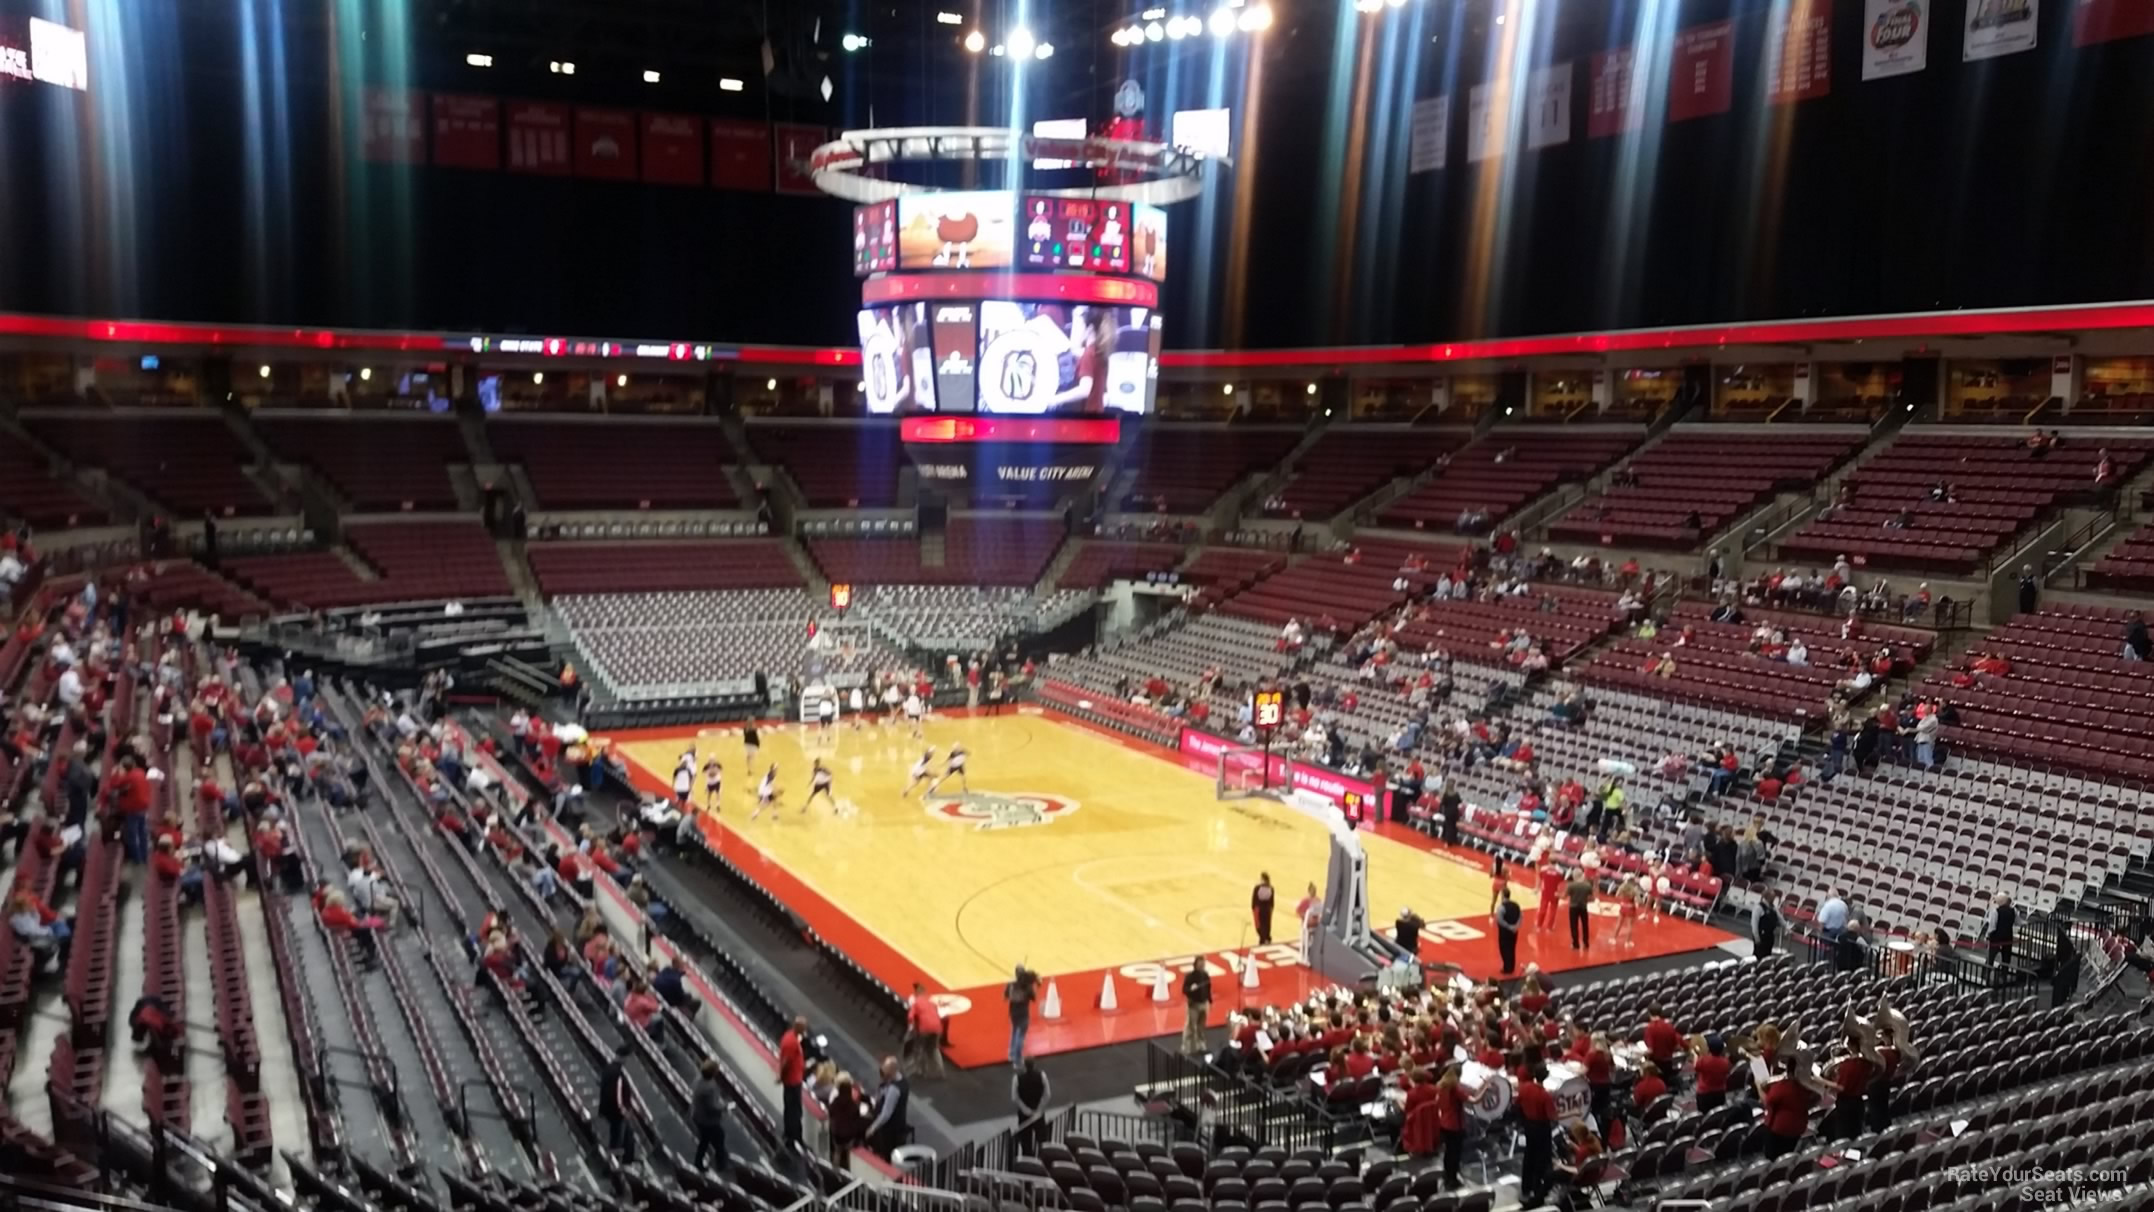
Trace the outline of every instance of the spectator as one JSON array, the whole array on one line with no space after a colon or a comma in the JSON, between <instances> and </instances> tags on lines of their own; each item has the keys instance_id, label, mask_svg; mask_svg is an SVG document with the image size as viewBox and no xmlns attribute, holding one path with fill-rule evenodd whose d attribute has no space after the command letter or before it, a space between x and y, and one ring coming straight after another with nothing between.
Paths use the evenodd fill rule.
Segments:
<instances>
[{"instance_id":1,"label":"spectator","mask_svg":"<svg viewBox=\"0 0 2154 1212\"><path fill-rule=\"evenodd\" d=\"M726 1128L729 1111L729 1100L721 1080L719 1061L707 1058L701 1063L698 1080L691 1095L691 1119L697 1142L692 1164L699 1169L714 1168L722 1173L730 1167L726 1138ZM715 1158L715 1168L705 1164Z\"/></svg>"},{"instance_id":2,"label":"spectator","mask_svg":"<svg viewBox=\"0 0 2154 1212\"><path fill-rule=\"evenodd\" d=\"M1820 906L1815 917L1815 922L1821 937L1828 945L1836 946L1842 933L1846 930L1851 915L1849 906L1842 891L1836 888Z\"/></svg>"},{"instance_id":3,"label":"spectator","mask_svg":"<svg viewBox=\"0 0 2154 1212\"><path fill-rule=\"evenodd\" d=\"M626 1075L626 1067L632 1049L623 1041L598 1074L598 1113L605 1126L607 1147L626 1161L634 1161L634 1143L629 1116L633 1092Z\"/></svg>"},{"instance_id":4,"label":"spectator","mask_svg":"<svg viewBox=\"0 0 2154 1212\"><path fill-rule=\"evenodd\" d=\"M72 921L61 916L32 891L24 890L15 893L10 900L9 926L16 940L30 948L33 957L51 959L55 967L64 970L68 964L73 928Z\"/></svg>"},{"instance_id":5,"label":"spectator","mask_svg":"<svg viewBox=\"0 0 2154 1212\"><path fill-rule=\"evenodd\" d=\"M922 983L916 981L907 1008L907 1028L901 1047L907 1073L924 1073L931 1058L937 1077L946 1073L942 1049L944 1025L940 1009L933 996L926 992Z\"/></svg>"},{"instance_id":6,"label":"spectator","mask_svg":"<svg viewBox=\"0 0 2154 1212\"><path fill-rule=\"evenodd\" d=\"M842 1168L849 1167L851 1151L866 1143L869 1120L866 1107L850 1074L839 1074L827 1104L827 1126L833 1164Z\"/></svg>"},{"instance_id":7,"label":"spectator","mask_svg":"<svg viewBox=\"0 0 2154 1212\"><path fill-rule=\"evenodd\" d=\"M909 1097L909 1081L903 1074L896 1057L887 1055L880 1064L881 1083L876 1098L874 1116L868 1128L868 1144L887 1159L899 1146L909 1142L911 1131L908 1123Z\"/></svg>"},{"instance_id":8,"label":"spectator","mask_svg":"<svg viewBox=\"0 0 2154 1212\"><path fill-rule=\"evenodd\" d=\"M779 1081L782 1091L783 1138L787 1146L796 1150L801 1147L803 1127L802 1083L805 1075L804 1039L808 1024L804 1016L796 1016L779 1041Z\"/></svg>"},{"instance_id":9,"label":"spectator","mask_svg":"<svg viewBox=\"0 0 2154 1212\"><path fill-rule=\"evenodd\" d=\"M1012 1098L1016 1111L1015 1144L1017 1153L1022 1156L1036 1156L1043 1133L1047 1105L1051 1097L1051 1083L1034 1058L1026 1058L1012 1081Z\"/></svg>"}]
</instances>

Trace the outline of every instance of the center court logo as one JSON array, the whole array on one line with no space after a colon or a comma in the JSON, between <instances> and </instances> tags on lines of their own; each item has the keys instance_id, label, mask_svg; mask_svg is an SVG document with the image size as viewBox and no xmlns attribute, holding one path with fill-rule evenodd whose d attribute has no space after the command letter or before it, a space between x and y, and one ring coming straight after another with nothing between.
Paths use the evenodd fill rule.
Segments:
<instances>
[{"instance_id":1,"label":"center court logo","mask_svg":"<svg viewBox=\"0 0 2154 1212\"><path fill-rule=\"evenodd\" d=\"M1065 797L1031 792L981 792L952 797L937 796L926 799L925 809L929 815L941 820L971 824L979 830L1018 828L1051 824L1076 812L1080 806L1078 802Z\"/></svg>"}]
</instances>

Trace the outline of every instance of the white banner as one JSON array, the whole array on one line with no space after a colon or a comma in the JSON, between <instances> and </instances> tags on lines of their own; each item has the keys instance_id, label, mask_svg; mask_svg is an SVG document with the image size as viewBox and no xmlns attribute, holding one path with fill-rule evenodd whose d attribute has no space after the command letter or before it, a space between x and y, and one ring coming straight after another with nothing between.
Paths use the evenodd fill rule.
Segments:
<instances>
[{"instance_id":1,"label":"white banner","mask_svg":"<svg viewBox=\"0 0 2154 1212\"><path fill-rule=\"evenodd\" d=\"M1472 86L1469 95L1469 109L1467 159L1469 163L1476 163L1502 154L1503 135L1500 128L1503 118L1493 105L1495 86L1492 82Z\"/></svg>"},{"instance_id":2,"label":"white banner","mask_svg":"<svg viewBox=\"0 0 2154 1212\"><path fill-rule=\"evenodd\" d=\"M1967 6L1963 60L1970 61L1998 57L2034 49L2037 44L2039 0L1970 0Z\"/></svg>"},{"instance_id":3,"label":"white banner","mask_svg":"<svg viewBox=\"0 0 2154 1212\"><path fill-rule=\"evenodd\" d=\"M1529 148L1536 149L1563 144L1569 140L1571 123L1573 64L1565 63L1533 71L1529 76L1527 94L1528 105L1526 143Z\"/></svg>"},{"instance_id":4,"label":"white banner","mask_svg":"<svg viewBox=\"0 0 2154 1212\"><path fill-rule=\"evenodd\" d=\"M1413 103L1411 114L1409 159L1409 174L1443 170L1447 165L1449 95L1418 100Z\"/></svg>"},{"instance_id":5,"label":"white banner","mask_svg":"<svg viewBox=\"0 0 2154 1212\"><path fill-rule=\"evenodd\" d=\"M1929 27L1933 13L1931 0L1865 0L1865 39L1862 79L1871 80L1921 72L1926 68Z\"/></svg>"}]
</instances>

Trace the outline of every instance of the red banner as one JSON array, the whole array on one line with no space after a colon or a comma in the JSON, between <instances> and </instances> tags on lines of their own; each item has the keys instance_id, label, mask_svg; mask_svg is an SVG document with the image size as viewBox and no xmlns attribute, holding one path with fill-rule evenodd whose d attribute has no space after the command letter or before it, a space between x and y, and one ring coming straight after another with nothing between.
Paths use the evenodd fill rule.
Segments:
<instances>
[{"instance_id":1,"label":"red banner","mask_svg":"<svg viewBox=\"0 0 2154 1212\"><path fill-rule=\"evenodd\" d=\"M1668 122L1673 123L1729 112L1732 102L1732 65L1734 25L1731 19L1681 29L1675 34L1667 100Z\"/></svg>"},{"instance_id":2,"label":"red banner","mask_svg":"<svg viewBox=\"0 0 2154 1212\"><path fill-rule=\"evenodd\" d=\"M632 111L578 107L575 112L575 140L574 163L576 176L609 180L635 180L638 174L636 147L636 116Z\"/></svg>"},{"instance_id":3,"label":"red banner","mask_svg":"<svg viewBox=\"0 0 2154 1212\"><path fill-rule=\"evenodd\" d=\"M549 175L568 175L572 165L569 110L567 106L536 102L512 102L507 106L508 166L511 171Z\"/></svg>"},{"instance_id":4,"label":"red banner","mask_svg":"<svg viewBox=\"0 0 2154 1212\"><path fill-rule=\"evenodd\" d=\"M772 148L770 127L765 123L712 118L708 123L710 142L710 183L715 188L767 192L772 188Z\"/></svg>"},{"instance_id":5,"label":"red banner","mask_svg":"<svg viewBox=\"0 0 2154 1212\"><path fill-rule=\"evenodd\" d=\"M1634 47L1595 53L1590 60L1588 138L1599 138L1642 129L1645 99L1637 87L1639 80L1638 65Z\"/></svg>"},{"instance_id":6,"label":"red banner","mask_svg":"<svg viewBox=\"0 0 2154 1212\"><path fill-rule=\"evenodd\" d=\"M1830 91L1830 0L1796 0L1785 8L1783 24L1769 28L1764 62L1768 102L1777 105L1825 97Z\"/></svg>"},{"instance_id":7,"label":"red banner","mask_svg":"<svg viewBox=\"0 0 2154 1212\"><path fill-rule=\"evenodd\" d=\"M641 145L642 179L650 183L699 186L704 184L702 118L692 115L646 113L641 115Z\"/></svg>"},{"instance_id":8,"label":"red banner","mask_svg":"<svg viewBox=\"0 0 2154 1212\"><path fill-rule=\"evenodd\" d=\"M2073 41L2075 46L2084 46L2113 40L2154 34L2154 0L2079 0L2073 7Z\"/></svg>"},{"instance_id":9,"label":"red banner","mask_svg":"<svg viewBox=\"0 0 2154 1212\"><path fill-rule=\"evenodd\" d=\"M773 131L776 163L775 174L775 188L780 194L814 195L819 193L806 166L815 149L828 141L828 128L818 125L773 123Z\"/></svg>"},{"instance_id":10,"label":"red banner","mask_svg":"<svg viewBox=\"0 0 2154 1212\"><path fill-rule=\"evenodd\" d=\"M438 166L497 171L500 166L500 104L497 98L443 94L435 94L431 100L433 135L433 163Z\"/></svg>"},{"instance_id":11,"label":"red banner","mask_svg":"<svg viewBox=\"0 0 2154 1212\"><path fill-rule=\"evenodd\" d=\"M426 144L423 111L427 95L417 90L368 87L363 94L362 157L369 162L420 164L426 160Z\"/></svg>"}]
</instances>

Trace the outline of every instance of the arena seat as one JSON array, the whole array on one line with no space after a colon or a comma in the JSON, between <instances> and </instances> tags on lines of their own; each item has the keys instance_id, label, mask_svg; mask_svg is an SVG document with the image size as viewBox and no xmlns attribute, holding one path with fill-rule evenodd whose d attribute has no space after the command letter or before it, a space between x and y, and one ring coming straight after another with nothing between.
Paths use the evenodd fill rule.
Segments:
<instances>
[{"instance_id":1,"label":"arena seat","mask_svg":"<svg viewBox=\"0 0 2154 1212\"><path fill-rule=\"evenodd\" d=\"M1340 556L1306 556L1260 579L1224 601L1218 609L1230 615L1281 625L1295 617L1310 625L1328 616L1340 627L1352 628L1405 600L1406 590L1393 587L1402 576L1415 585L1429 579L1426 574L1410 574L1391 568L1349 562Z\"/></svg>"},{"instance_id":2,"label":"arena seat","mask_svg":"<svg viewBox=\"0 0 2154 1212\"><path fill-rule=\"evenodd\" d=\"M752 423L746 430L748 441L760 460L785 470L800 489L807 506L818 508L890 507L897 502L898 471L907 462L897 426L876 422L842 426L790 423Z\"/></svg>"},{"instance_id":3,"label":"arena seat","mask_svg":"<svg viewBox=\"0 0 2154 1212\"><path fill-rule=\"evenodd\" d=\"M2154 693L2145 676L2146 664L2123 657L2125 628L2143 612L2127 607L2057 605L2017 617L1973 643L1968 654L2002 656L2011 666L2001 677L1955 669L1932 674L1919 689L1954 704L1960 721L1946 730L1947 743L1954 748L2008 760L2077 770L2112 778L2154 781L2154 758L2148 755L2144 739L2154 727Z\"/></svg>"},{"instance_id":4,"label":"arena seat","mask_svg":"<svg viewBox=\"0 0 2154 1212\"><path fill-rule=\"evenodd\" d=\"M1864 443L1867 431L1857 428L1834 429L1798 428L1779 434L1711 432L1714 426L1680 429L1615 470L1636 477L1636 484L1612 485L1558 518L1549 528L1549 538L1561 542L1688 549L1769 500L1777 492L1811 488ZM1699 516L1696 528L1684 524L1693 511Z\"/></svg>"},{"instance_id":5,"label":"arena seat","mask_svg":"<svg viewBox=\"0 0 2154 1212\"><path fill-rule=\"evenodd\" d=\"M254 593L193 561L159 561L144 567L146 578L139 581L129 578L129 589L138 603L153 610L193 609L235 620L269 613L270 605Z\"/></svg>"},{"instance_id":6,"label":"arena seat","mask_svg":"<svg viewBox=\"0 0 2154 1212\"><path fill-rule=\"evenodd\" d=\"M219 415L205 410L153 415L78 412L24 414L23 421L32 431L82 466L101 469L134 487L180 517L207 513L221 516L269 513L275 504L244 471L254 455Z\"/></svg>"},{"instance_id":7,"label":"arena seat","mask_svg":"<svg viewBox=\"0 0 2154 1212\"><path fill-rule=\"evenodd\" d=\"M1450 462L1427 483L1393 503L1379 517L1385 526L1456 533L1462 513L1483 515L1494 528L1519 507L1563 483L1583 480L1607 467L1642 439L1643 429L1620 432L1560 433L1537 429L1494 429L1452 456Z\"/></svg>"},{"instance_id":8,"label":"arena seat","mask_svg":"<svg viewBox=\"0 0 2154 1212\"><path fill-rule=\"evenodd\" d=\"M458 502L446 467L471 461L457 420L425 413L386 416L336 412L317 415L263 413L252 418L256 430L275 453L320 476L358 512L454 510Z\"/></svg>"},{"instance_id":9,"label":"arena seat","mask_svg":"<svg viewBox=\"0 0 2154 1212\"><path fill-rule=\"evenodd\" d=\"M2046 511L2062 505L2092 502L2098 494L2093 478L2099 451L2106 448L2114 460L2117 483L2130 478L2148 457L2149 444L2142 439L2068 438L2063 446L2039 459L2016 439L1909 430L1849 476L1843 485L1852 497L1779 544L1783 556L1829 562L1843 553L1856 563L1958 573L1976 569ZM1949 486L1953 500L1932 500L1939 485ZM1905 516L1905 528L1886 525Z\"/></svg>"},{"instance_id":10,"label":"arena seat","mask_svg":"<svg viewBox=\"0 0 2154 1212\"><path fill-rule=\"evenodd\" d=\"M19 442L0 443L0 516L12 516L40 529L56 530L102 523L106 517L104 508L48 469L43 460Z\"/></svg>"},{"instance_id":11,"label":"arena seat","mask_svg":"<svg viewBox=\"0 0 2154 1212\"><path fill-rule=\"evenodd\" d=\"M2144 594L2154 593L2154 522L2140 526L2085 571L2085 584L2091 589Z\"/></svg>"},{"instance_id":12,"label":"arena seat","mask_svg":"<svg viewBox=\"0 0 2154 1212\"><path fill-rule=\"evenodd\" d=\"M753 540L682 542L534 542L525 549L541 591L547 595L784 588L802 586L801 574L777 540Z\"/></svg>"},{"instance_id":13,"label":"arena seat","mask_svg":"<svg viewBox=\"0 0 2154 1212\"><path fill-rule=\"evenodd\" d=\"M1142 431L1125 454L1124 467L1132 474L1118 504L1133 513L1201 514L1243 477L1275 466L1302 439L1300 430L1154 424Z\"/></svg>"},{"instance_id":14,"label":"arena seat","mask_svg":"<svg viewBox=\"0 0 2154 1212\"><path fill-rule=\"evenodd\" d=\"M1420 473L1469 442L1472 434L1466 429L1422 429L1352 426L1336 426L1325 431L1315 444L1296 460L1294 472L1286 484L1263 503L1263 511L1270 516L1317 519L1330 518L1396 477L1410 477Z\"/></svg>"},{"instance_id":15,"label":"arena seat","mask_svg":"<svg viewBox=\"0 0 2154 1212\"><path fill-rule=\"evenodd\" d=\"M223 565L234 577L273 603L322 610L355 605L505 596L512 592L493 540L476 521L432 522L355 523L346 527L345 539L355 553L381 574L377 580L366 580L334 552L318 551L232 558Z\"/></svg>"},{"instance_id":16,"label":"arena seat","mask_svg":"<svg viewBox=\"0 0 2154 1212\"><path fill-rule=\"evenodd\" d=\"M951 518L944 533L945 562L939 567L924 566L920 542L911 539L811 538L805 543L811 557L832 582L869 585L966 584L1028 586L1037 583L1067 533L1060 520L976 518Z\"/></svg>"},{"instance_id":17,"label":"arena seat","mask_svg":"<svg viewBox=\"0 0 2154 1212\"><path fill-rule=\"evenodd\" d=\"M741 460L718 421L702 419L653 420L613 417L566 420L497 417L489 421L486 435L497 459L522 466L541 510L645 509L739 509L743 503L724 469Z\"/></svg>"},{"instance_id":18,"label":"arena seat","mask_svg":"<svg viewBox=\"0 0 2154 1212\"><path fill-rule=\"evenodd\" d=\"M1082 540L1078 552L1056 581L1059 588L1070 589L1097 588L1119 579L1142 579L1147 573L1172 571L1183 558L1185 549L1174 543L1122 542L1094 539Z\"/></svg>"},{"instance_id":19,"label":"arena seat","mask_svg":"<svg viewBox=\"0 0 2154 1212\"><path fill-rule=\"evenodd\" d=\"M1530 584L1524 595L1493 600L1448 599L1421 604L1398 633L1400 643L1447 649L1455 661L1485 665L1505 665L1504 638L1524 632L1545 645L1550 664L1558 667L1607 634L1622 620L1616 591L1563 585Z\"/></svg>"}]
</instances>

